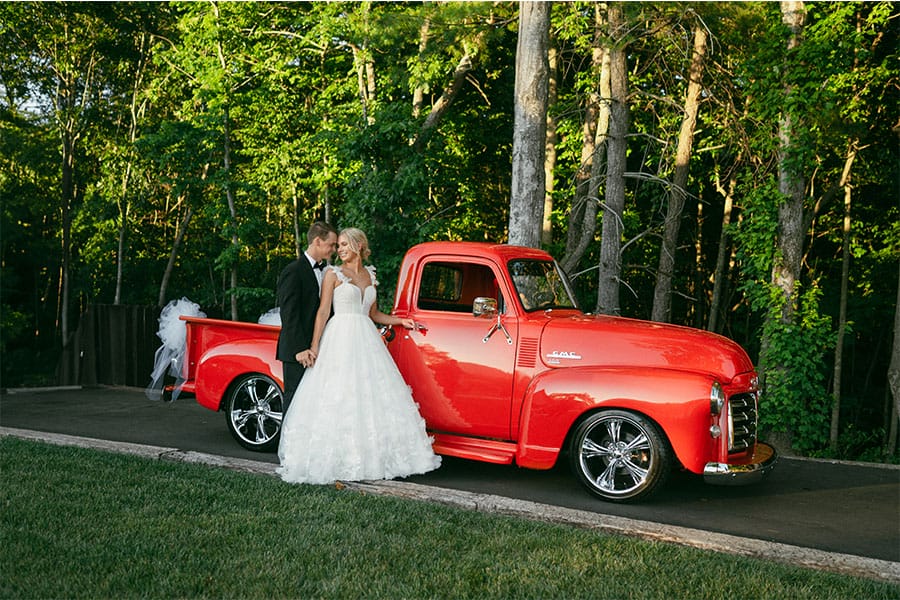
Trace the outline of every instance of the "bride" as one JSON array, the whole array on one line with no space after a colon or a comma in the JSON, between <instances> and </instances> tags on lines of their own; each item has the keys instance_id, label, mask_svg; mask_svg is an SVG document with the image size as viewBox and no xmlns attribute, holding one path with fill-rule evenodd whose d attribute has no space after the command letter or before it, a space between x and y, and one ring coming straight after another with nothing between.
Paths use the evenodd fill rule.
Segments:
<instances>
[{"instance_id":1,"label":"bride","mask_svg":"<svg viewBox=\"0 0 900 600\"><path fill-rule=\"evenodd\" d=\"M280 466L277 471L283 480L296 483L329 483L339 480L350 481L388 479L426 472L437 468L442 460L432 452L431 441L409 388L393 361L373 322L385 325L401 325L410 330L415 321L385 314L376 307L376 280L374 267L362 265L370 253L365 233L358 229L349 228L339 232L338 255L342 264L327 269L322 282L321 303L317 314L308 368L299 385L283 421L279 451Z\"/></svg>"}]
</instances>

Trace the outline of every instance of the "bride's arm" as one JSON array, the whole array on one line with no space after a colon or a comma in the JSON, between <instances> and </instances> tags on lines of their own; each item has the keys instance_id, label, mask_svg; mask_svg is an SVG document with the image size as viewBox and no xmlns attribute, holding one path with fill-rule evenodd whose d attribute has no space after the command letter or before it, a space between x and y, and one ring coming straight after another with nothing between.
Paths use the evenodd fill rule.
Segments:
<instances>
[{"instance_id":1,"label":"bride's arm","mask_svg":"<svg viewBox=\"0 0 900 600\"><path fill-rule=\"evenodd\" d=\"M320 342L326 323L330 317L333 294L337 283L337 278L333 271L327 270L323 278L321 290L320 304L316 316L312 341L310 349L313 355L314 359L318 356Z\"/></svg>"},{"instance_id":2,"label":"bride's arm","mask_svg":"<svg viewBox=\"0 0 900 600\"><path fill-rule=\"evenodd\" d=\"M413 319L407 318L402 318L395 316L386 314L378 310L377 306L373 303L369 315L372 320L376 323L389 326L396 325L401 325L407 329L415 329L415 323Z\"/></svg>"},{"instance_id":3,"label":"bride's arm","mask_svg":"<svg viewBox=\"0 0 900 600\"><path fill-rule=\"evenodd\" d=\"M400 325L407 329L415 329L415 321L410 318L402 318L384 313L379 310L376 303L373 303L368 314L371 320L378 324L387 326ZM369 271L371 285L377 288L378 284L375 267L370 265L365 268Z\"/></svg>"}]
</instances>

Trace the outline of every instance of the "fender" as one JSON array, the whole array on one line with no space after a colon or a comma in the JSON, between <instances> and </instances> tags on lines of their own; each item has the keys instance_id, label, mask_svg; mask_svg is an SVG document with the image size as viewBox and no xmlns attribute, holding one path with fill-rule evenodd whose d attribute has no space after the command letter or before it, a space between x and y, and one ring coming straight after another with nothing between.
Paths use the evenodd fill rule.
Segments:
<instances>
[{"instance_id":1,"label":"fender","mask_svg":"<svg viewBox=\"0 0 900 600\"><path fill-rule=\"evenodd\" d=\"M600 408L617 408L637 412L659 425L682 465L691 472L701 473L715 445L708 431L712 420L709 396L713 380L709 375L665 369L614 367L575 367L545 371L533 379L526 393L520 418L520 435L517 451L517 464L526 468L551 469L564 445L568 434L583 416Z\"/></svg>"},{"instance_id":2,"label":"fender","mask_svg":"<svg viewBox=\"0 0 900 600\"><path fill-rule=\"evenodd\" d=\"M241 376L251 373L260 373L271 377L283 389L283 366L275 357L275 342L270 340L244 339L215 346L202 355L196 365L195 380L204 382L202 386L196 386L194 391L197 402L203 406L212 410L219 410L224 396L230 385Z\"/></svg>"}]
</instances>

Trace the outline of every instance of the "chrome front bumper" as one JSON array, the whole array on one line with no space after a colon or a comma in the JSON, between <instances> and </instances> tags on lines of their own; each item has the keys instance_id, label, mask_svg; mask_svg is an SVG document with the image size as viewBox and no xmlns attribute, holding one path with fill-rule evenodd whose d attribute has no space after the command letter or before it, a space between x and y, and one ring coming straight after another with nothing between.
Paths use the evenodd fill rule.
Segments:
<instances>
[{"instance_id":1,"label":"chrome front bumper","mask_svg":"<svg viewBox=\"0 0 900 600\"><path fill-rule=\"evenodd\" d=\"M767 444L757 442L753 456L746 463L740 464L719 463L717 462L709 463L704 467L703 476L706 483L717 485L743 485L756 483L764 479L772 470L777 460L777 454L774 448Z\"/></svg>"}]
</instances>

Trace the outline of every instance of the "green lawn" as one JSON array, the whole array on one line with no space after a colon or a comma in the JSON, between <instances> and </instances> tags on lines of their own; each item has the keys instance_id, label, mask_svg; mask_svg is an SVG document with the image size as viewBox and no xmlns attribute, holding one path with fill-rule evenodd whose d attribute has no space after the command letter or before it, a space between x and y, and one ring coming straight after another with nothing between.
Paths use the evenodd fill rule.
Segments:
<instances>
[{"instance_id":1,"label":"green lawn","mask_svg":"<svg viewBox=\"0 0 900 600\"><path fill-rule=\"evenodd\" d=\"M326 487L288 485L270 476L240 473L202 465L165 462L124 455L0 438L0 476L2 480L2 536L0 540L0 598L479 598L568 598L851 599L900 598L900 586L666 544L606 535L580 529Z\"/></svg>"}]
</instances>

